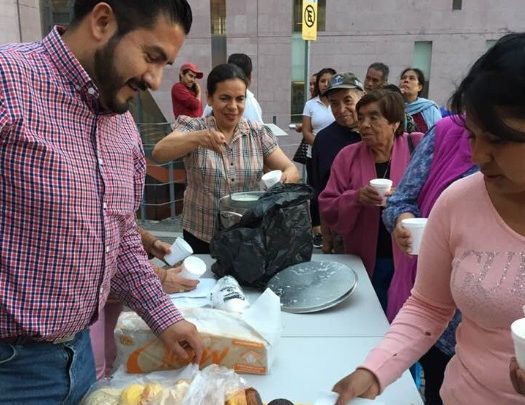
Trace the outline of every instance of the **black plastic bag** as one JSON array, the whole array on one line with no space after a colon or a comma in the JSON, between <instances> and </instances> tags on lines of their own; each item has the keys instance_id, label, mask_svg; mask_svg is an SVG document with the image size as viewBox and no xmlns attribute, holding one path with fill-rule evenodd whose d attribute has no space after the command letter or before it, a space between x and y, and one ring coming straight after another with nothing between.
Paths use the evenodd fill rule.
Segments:
<instances>
[{"instance_id":1,"label":"black plastic bag","mask_svg":"<svg viewBox=\"0 0 525 405\"><path fill-rule=\"evenodd\" d=\"M308 201L313 197L314 191L310 186L303 184L284 184L278 183L270 188L242 217L239 223L227 229L216 232L210 244L211 256L217 260L212 267L212 272L218 276L231 275L236 278L240 284L263 289L271 277L278 272L292 265L311 260L313 245Z\"/></svg>"}]
</instances>

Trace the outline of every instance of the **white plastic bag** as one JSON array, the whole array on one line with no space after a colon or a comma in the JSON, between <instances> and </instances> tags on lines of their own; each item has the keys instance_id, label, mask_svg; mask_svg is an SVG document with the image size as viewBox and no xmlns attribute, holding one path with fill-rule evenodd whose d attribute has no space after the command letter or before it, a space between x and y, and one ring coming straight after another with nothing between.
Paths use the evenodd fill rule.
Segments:
<instances>
[{"instance_id":1,"label":"white plastic bag","mask_svg":"<svg viewBox=\"0 0 525 405\"><path fill-rule=\"evenodd\" d=\"M183 405L183 400L196 373L199 373L197 365L192 364L180 370L176 370L162 371L139 375L131 375L126 373L122 368L118 369L111 378L100 380L94 384L81 402L81 405L133 405L137 404L146 405Z\"/></svg>"},{"instance_id":2,"label":"white plastic bag","mask_svg":"<svg viewBox=\"0 0 525 405\"><path fill-rule=\"evenodd\" d=\"M246 382L237 374L232 370L212 364L196 374L183 401L183 405L224 405L225 401L237 394L244 395L244 391L247 387Z\"/></svg>"}]
</instances>

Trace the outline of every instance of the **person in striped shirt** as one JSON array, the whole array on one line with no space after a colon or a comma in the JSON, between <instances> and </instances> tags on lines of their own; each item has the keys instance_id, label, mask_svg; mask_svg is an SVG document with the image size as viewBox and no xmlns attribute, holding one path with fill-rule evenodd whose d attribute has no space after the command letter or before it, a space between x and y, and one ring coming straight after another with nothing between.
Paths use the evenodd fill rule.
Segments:
<instances>
[{"instance_id":1,"label":"person in striped shirt","mask_svg":"<svg viewBox=\"0 0 525 405\"><path fill-rule=\"evenodd\" d=\"M0 403L33 404L77 404L95 379L93 358L87 327L99 317L110 294L137 312L166 345L177 354L195 362L200 360L203 348L195 326L184 320L162 289L160 281L150 266L138 232L135 217L144 188L145 162L139 134L128 110L129 101L141 90L159 88L165 65L173 63L191 27L191 9L186 0L160 0L145 2L138 0L75 0L73 23L66 29L56 26L41 42L3 45L0 51Z\"/></svg>"}]
</instances>

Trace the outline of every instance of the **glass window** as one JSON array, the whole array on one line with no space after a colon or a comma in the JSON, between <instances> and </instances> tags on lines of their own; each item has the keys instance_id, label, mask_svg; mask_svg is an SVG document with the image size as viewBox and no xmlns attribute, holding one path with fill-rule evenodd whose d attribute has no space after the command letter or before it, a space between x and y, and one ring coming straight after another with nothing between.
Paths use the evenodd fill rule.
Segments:
<instances>
[{"instance_id":1,"label":"glass window","mask_svg":"<svg viewBox=\"0 0 525 405\"><path fill-rule=\"evenodd\" d=\"M292 83L291 84L291 122L300 122L302 118L302 113L304 105L304 80L305 58L305 41L302 39L301 32L294 32L292 35L292 44L291 48L292 52L291 57L292 61L291 66L292 67L291 74Z\"/></svg>"},{"instance_id":2,"label":"glass window","mask_svg":"<svg viewBox=\"0 0 525 405\"><path fill-rule=\"evenodd\" d=\"M461 10L462 8L462 0L453 0L452 5L452 9L455 10Z\"/></svg>"},{"instance_id":3,"label":"glass window","mask_svg":"<svg viewBox=\"0 0 525 405\"><path fill-rule=\"evenodd\" d=\"M73 17L73 8L74 0L41 0L40 5L42 25L42 33L44 37L46 35L50 32L54 25L68 25L71 21Z\"/></svg>"},{"instance_id":4,"label":"glass window","mask_svg":"<svg viewBox=\"0 0 525 405\"><path fill-rule=\"evenodd\" d=\"M431 71L432 45L432 41L416 41L414 45L413 67L418 68L424 73L425 77L425 84L423 90L421 94L422 97L428 97L429 83Z\"/></svg>"},{"instance_id":5,"label":"glass window","mask_svg":"<svg viewBox=\"0 0 525 405\"><path fill-rule=\"evenodd\" d=\"M210 0L211 27L211 36L221 36L226 35L226 7L225 0Z\"/></svg>"},{"instance_id":6,"label":"glass window","mask_svg":"<svg viewBox=\"0 0 525 405\"><path fill-rule=\"evenodd\" d=\"M293 21L292 32L297 32L301 33L302 29L302 0L294 0L293 9ZM317 30L318 32L325 31L326 21L326 0L318 0L318 4L317 19L318 23Z\"/></svg>"},{"instance_id":7,"label":"glass window","mask_svg":"<svg viewBox=\"0 0 525 405\"><path fill-rule=\"evenodd\" d=\"M487 50L491 48L497 41L498 40L492 39L488 39L490 40L486 40L486 48Z\"/></svg>"},{"instance_id":8,"label":"glass window","mask_svg":"<svg viewBox=\"0 0 525 405\"><path fill-rule=\"evenodd\" d=\"M210 0L210 12L211 20L210 18L211 40L211 52L212 66L216 66L223 63L226 63L227 59L226 29L226 7L225 0Z\"/></svg>"}]
</instances>

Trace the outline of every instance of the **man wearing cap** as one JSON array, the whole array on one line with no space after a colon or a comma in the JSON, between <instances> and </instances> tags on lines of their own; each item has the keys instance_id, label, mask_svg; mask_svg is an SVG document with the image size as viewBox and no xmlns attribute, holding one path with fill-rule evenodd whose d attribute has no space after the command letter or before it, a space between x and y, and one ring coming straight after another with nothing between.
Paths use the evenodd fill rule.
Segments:
<instances>
[{"instance_id":1,"label":"man wearing cap","mask_svg":"<svg viewBox=\"0 0 525 405\"><path fill-rule=\"evenodd\" d=\"M195 64L191 63L186 63L181 66L179 76L179 82L174 84L171 91L173 111L175 118L181 115L193 117L200 117L202 114L201 89L196 79L201 79L203 76L203 72L199 70Z\"/></svg>"},{"instance_id":2,"label":"man wearing cap","mask_svg":"<svg viewBox=\"0 0 525 405\"><path fill-rule=\"evenodd\" d=\"M358 142L362 139L357 131L357 114L355 108L357 103L364 94L363 85L352 72L346 72L332 76L326 93L335 121L317 134L312 147L312 184L317 193L322 193L328 181L332 164L339 151L348 145ZM323 252L328 253L334 251L334 236L328 227L321 222L321 230L323 237Z\"/></svg>"}]
</instances>

